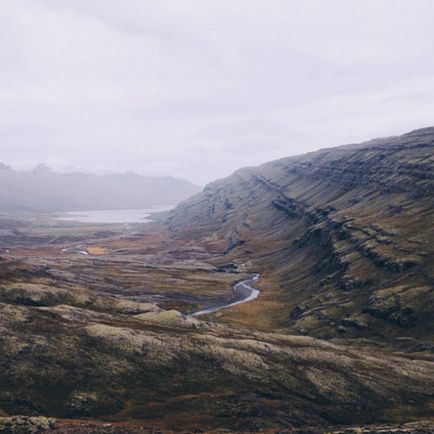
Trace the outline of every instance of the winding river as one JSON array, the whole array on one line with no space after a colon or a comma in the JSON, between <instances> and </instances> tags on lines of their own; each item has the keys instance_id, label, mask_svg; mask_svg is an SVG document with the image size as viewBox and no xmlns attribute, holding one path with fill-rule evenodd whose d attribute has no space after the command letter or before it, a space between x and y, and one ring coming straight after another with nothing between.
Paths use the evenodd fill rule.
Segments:
<instances>
[{"instance_id":1,"label":"winding river","mask_svg":"<svg viewBox=\"0 0 434 434\"><path fill-rule=\"evenodd\" d=\"M260 278L260 274L255 273L248 279L241 281L234 285L233 291L237 296L241 296L242 298L234 302L227 304L213 306L200 310L189 315L189 316L193 317L213 313L220 310L251 301L257 298L260 292L259 290L251 286L255 282Z\"/></svg>"}]
</instances>

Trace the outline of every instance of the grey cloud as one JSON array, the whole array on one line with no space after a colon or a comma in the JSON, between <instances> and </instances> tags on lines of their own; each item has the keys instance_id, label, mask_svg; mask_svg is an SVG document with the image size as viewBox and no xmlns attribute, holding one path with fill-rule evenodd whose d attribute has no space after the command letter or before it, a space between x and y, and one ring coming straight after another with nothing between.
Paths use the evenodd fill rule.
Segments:
<instances>
[{"instance_id":1,"label":"grey cloud","mask_svg":"<svg viewBox=\"0 0 434 434\"><path fill-rule=\"evenodd\" d=\"M434 4L429 0L353 0L269 0L183 0L131 0L124 2L113 0L5 0L0 5L0 160L22 168L44 160L62 169L71 166L101 171L134 170L142 173L182 176L201 184L225 175L240 167L335 144L363 140L379 135L396 134L434 122L434 30L432 26Z\"/></svg>"}]
</instances>

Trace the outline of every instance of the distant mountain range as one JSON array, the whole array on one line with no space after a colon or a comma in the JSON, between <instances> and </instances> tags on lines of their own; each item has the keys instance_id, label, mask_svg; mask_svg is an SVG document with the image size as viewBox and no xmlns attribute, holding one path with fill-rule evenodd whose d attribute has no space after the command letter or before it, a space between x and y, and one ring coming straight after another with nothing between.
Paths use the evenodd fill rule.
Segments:
<instances>
[{"instance_id":1,"label":"distant mountain range","mask_svg":"<svg viewBox=\"0 0 434 434\"><path fill-rule=\"evenodd\" d=\"M170 177L145 177L132 173L100 175L81 173L61 173L55 172L42 163L32 171L26 172L16 171L4 164L0 163L0 212L54 212L107 209L144 208L160 205L174 205L200 191L200 187L186 180Z\"/></svg>"}]
</instances>

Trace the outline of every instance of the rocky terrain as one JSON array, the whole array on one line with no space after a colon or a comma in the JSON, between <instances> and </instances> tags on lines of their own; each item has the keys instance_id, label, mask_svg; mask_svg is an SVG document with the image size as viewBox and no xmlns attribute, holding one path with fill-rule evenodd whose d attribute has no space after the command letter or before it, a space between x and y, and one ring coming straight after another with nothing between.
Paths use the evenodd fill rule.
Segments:
<instances>
[{"instance_id":1,"label":"rocky terrain","mask_svg":"<svg viewBox=\"0 0 434 434\"><path fill-rule=\"evenodd\" d=\"M84 225L33 218L0 217L0 432L108 433L207 432L358 433L433 433L434 409L434 348L433 199L434 127L401 136L320 151L241 170L230 177L208 185L203 192L186 201L158 221L148 225ZM233 300L232 286L257 271L262 277L256 284L262 292L256 300L193 319L189 314L212 304Z\"/></svg>"}]
</instances>

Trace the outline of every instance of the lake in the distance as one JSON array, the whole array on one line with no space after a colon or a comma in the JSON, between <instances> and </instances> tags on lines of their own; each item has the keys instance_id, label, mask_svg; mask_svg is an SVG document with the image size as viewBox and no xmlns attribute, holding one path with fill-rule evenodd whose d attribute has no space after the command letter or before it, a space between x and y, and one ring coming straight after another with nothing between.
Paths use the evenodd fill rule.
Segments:
<instances>
[{"instance_id":1,"label":"lake in the distance","mask_svg":"<svg viewBox=\"0 0 434 434\"><path fill-rule=\"evenodd\" d=\"M173 206L156 206L156 207L145 209L132 209L110 210L101 210L81 211L69 212L60 214L55 217L59 220L85 223L147 223L153 220L149 218L153 213L167 211L173 208Z\"/></svg>"}]
</instances>

